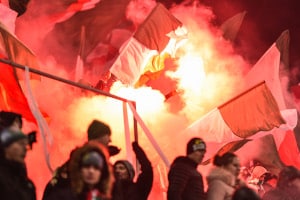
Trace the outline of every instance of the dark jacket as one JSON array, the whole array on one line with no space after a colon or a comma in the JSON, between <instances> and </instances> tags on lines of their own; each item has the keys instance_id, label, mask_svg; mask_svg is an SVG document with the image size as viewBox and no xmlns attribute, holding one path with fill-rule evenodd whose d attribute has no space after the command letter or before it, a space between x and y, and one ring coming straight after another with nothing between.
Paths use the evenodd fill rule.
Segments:
<instances>
[{"instance_id":1,"label":"dark jacket","mask_svg":"<svg viewBox=\"0 0 300 200\"><path fill-rule=\"evenodd\" d=\"M168 185L167 198L169 200L201 200L205 199L205 195L202 175L197 171L197 163L187 157L179 156L173 162L170 168L168 175L169 187Z\"/></svg>"},{"instance_id":2,"label":"dark jacket","mask_svg":"<svg viewBox=\"0 0 300 200\"><path fill-rule=\"evenodd\" d=\"M35 187L32 181L27 177L27 173L26 168L24 164L12 161L9 161L5 159L1 158L0 165L0 199L3 200L36 200L36 192Z\"/></svg>"},{"instance_id":3,"label":"dark jacket","mask_svg":"<svg viewBox=\"0 0 300 200\"><path fill-rule=\"evenodd\" d=\"M101 181L97 186L97 188L101 195L97 200L106 200L110 199L112 180L112 174L110 164L106 161L108 161L108 153L106 149L101 145L97 142L91 141L81 147L76 149L71 153L70 158L63 166L59 167L57 173L51 181L47 185L44 191L43 200L86 200L89 190L85 187L80 175L80 165L82 157L87 153L93 151L97 151L101 155L105 157L105 164L101 176L103 177ZM65 177L61 175L64 173Z\"/></svg>"},{"instance_id":4,"label":"dark jacket","mask_svg":"<svg viewBox=\"0 0 300 200\"><path fill-rule=\"evenodd\" d=\"M291 186L288 186L284 188L277 188L279 187L270 190L264 194L262 199L265 200L299 200L300 198L300 193L299 188Z\"/></svg>"},{"instance_id":5,"label":"dark jacket","mask_svg":"<svg viewBox=\"0 0 300 200\"><path fill-rule=\"evenodd\" d=\"M43 193L43 197L42 200L46 200L65 199L63 200L73 199L72 197L68 197L71 195L72 196L70 192L71 185L69 175L67 172L68 161L61 166L56 169L53 177L47 184Z\"/></svg>"},{"instance_id":6,"label":"dark jacket","mask_svg":"<svg viewBox=\"0 0 300 200\"><path fill-rule=\"evenodd\" d=\"M152 187L153 181L153 171L151 163L147 157L145 153L139 146L135 141L132 145L138 161L139 161L141 168L141 172L138 177L136 182L133 182L133 180L116 180L113 190L113 200L147 200Z\"/></svg>"}]
</instances>

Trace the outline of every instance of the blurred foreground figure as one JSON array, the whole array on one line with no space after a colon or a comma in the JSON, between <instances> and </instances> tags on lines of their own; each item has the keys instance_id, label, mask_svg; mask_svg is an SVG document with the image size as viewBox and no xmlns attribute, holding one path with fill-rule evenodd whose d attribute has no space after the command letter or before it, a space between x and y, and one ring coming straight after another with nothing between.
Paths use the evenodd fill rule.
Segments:
<instances>
[{"instance_id":1,"label":"blurred foreground figure","mask_svg":"<svg viewBox=\"0 0 300 200\"><path fill-rule=\"evenodd\" d=\"M270 190L264 194L263 198L261 199L266 200L299 200L300 198L300 173L299 169L298 169L293 166L288 166L283 168L279 175L277 185L275 189Z\"/></svg>"},{"instance_id":2,"label":"blurred foreground figure","mask_svg":"<svg viewBox=\"0 0 300 200\"><path fill-rule=\"evenodd\" d=\"M44 199L51 200L107 200L111 199L111 190L113 181L113 177L112 170L108 161L108 153L106 149L99 142L91 141L76 149L71 153L70 159L68 163L69 179L68 183L61 188L57 187L52 188L52 189Z\"/></svg>"},{"instance_id":3,"label":"blurred foreground figure","mask_svg":"<svg viewBox=\"0 0 300 200\"><path fill-rule=\"evenodd\" d=\"M22 120L21 115L17 114L17 113L1 111L0 114L0 196L1 200L36 200L36 194L35 187L32 181L28 178L27 173L25 161L27 150L29 146L28 136L24 134L21 130L22 124Z\"/></svg>"},{"instance_id":4,"label":"blurred foreground figure","mask_svg":"<svg viewBox=\"0 0 300 200\"><path fill-rule=\"evenodd\" d=\"M234 193L232 197L232 200L260 200L260 198L258 194L252 189L246 186L241 186L243 187L238 188Z\"/></svg>"},{"instance_id":5,"label":"blurred foreground figure","mask_svg":"<svg viewBox=\"0 0 300 200\"><path fill-rule=\"evenodd\" d=\"M153 171L151 163L143 150L138 144L137 142L133 142L132 145L134 151L136 155L136 157L140 164L141 168L141 173L139 174L136 182L133 181L135 174L134 168L131 163L126 160L119 160L115 162L113 167L115 179L116 179L113 190L113 200L147 200L152 187L153 181Z\"/></svg>"},{"instance_id":6,"label":"blurred foreground figure","mask_svg":"<svg viewBox=\"0 0 300 200\"><path fill-rule=\"evenodd\" d=\"M180 156L175 159L172 164L168 176L169 184L167 194L167 200L202 200L206 199L205 196L203 180L202 175L197 171L197 167L202 161L206 152L206 145L204 141L200 138L193 138L188 142L186 150L186 156Z\"/></svg>"},{"instance_id":7,"label":"blurred foreground figure","mask_svg":"<svg viewBox=\"0 0 300 200\"><path fill-rule=\"evenodd\" d=\"M68 188L70 184L70 174L68 165L69 165L70 160L67 160L64 164L58 167L55 171L53 177L48 183L45 188L43 196L43 200L54 199L50 197L53 195L50 193L56 193L55 195L57 199L59 199L63 198L65 190L65 188ZM118 147L110 145L109 144L111 141L111 130L109 126L103 122L96 120L94 120L89 124L87 132L88 141L94 141L98 143L108 150L110 156L116 155L121 151ZM76 149L76 148L70 153L72 154Z\"/></svg>"}]
</instances>

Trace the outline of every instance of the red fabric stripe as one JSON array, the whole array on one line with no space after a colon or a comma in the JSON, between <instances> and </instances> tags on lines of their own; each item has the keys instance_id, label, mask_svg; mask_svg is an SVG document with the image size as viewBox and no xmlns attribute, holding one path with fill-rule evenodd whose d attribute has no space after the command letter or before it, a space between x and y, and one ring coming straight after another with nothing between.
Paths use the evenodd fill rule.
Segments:
<instances>
[{"instance_id":1,"label":"red fabric stripe","mask_svg":"<svg viewBox=\"0 0 300 200\"><path fill-rule=\"evenodd\" d=\"M36 121L30 110L27 100L23 93L21 88L17 80L14 72L14 68L6 64L2 63L0 63L0 71L1 69L0 78L0 109L2 110L20 113L26 120L36 123Z\"/></svg>"},{"instance_id":2,"label":"red fabric stripe","mask_svg":"<svg viewBox=\"0 0 300 200\"><path fill-rule=\"evenodd\" d=\"M158 50L159 52L163 51L166 46L168 43L170 38L166 35L174 30L175 30L180 26L183 24L171 14L162 4L158 3L157 5L142 24L139 27L134 36L141 44L145 45L148 49L153 50Z\"/></svg>"},{"instance_id":3,"label":"red fabric stripe","mask_svg":"<svg viewBox=\"0 0 300 200\"><path fill-rule=\"evenodd\" d=\"M220 112L225 122L229 126L233 133L242 138L245 138L255 134L256 132L261 131L267 131L279 126L285 122L280 113L277 103L272 94L264 82L254 87L235 98L223 105L219 107Z\"/></svg>"}]
</instances>

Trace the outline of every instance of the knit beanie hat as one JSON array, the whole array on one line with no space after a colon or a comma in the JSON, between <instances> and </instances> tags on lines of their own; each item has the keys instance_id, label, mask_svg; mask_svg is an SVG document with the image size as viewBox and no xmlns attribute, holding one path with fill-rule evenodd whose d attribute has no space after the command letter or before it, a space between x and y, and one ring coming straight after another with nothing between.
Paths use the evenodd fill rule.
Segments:
<instances>
[{"instance_id":1,"label":"knit beanie hat","mask_svg":"<svg viewBox=\"0 0 300 200\"><path fill-rule=\"evenodd\" d=\"M83 157L81 161L81 166L91 166L91 165L96 167L100 169L101 170L103 169L104 165L104 160L102 156L97 152L95 151L91 151L93 152L86 153Z\"/></svg>"},{"instance_id":2,"label":"knit beanie hat","mask_svg":"<svg viewBox=\"0 0 300 200\"><path fill-rule=\"evenodd\" d=\"M111 134L111 130L109 126L106 124L102 122L97 120L93 120L91 124L89 125L88 130L88 140L92 140L96 139L105 135L109 135Z\"/></svg>"},{"instance_id":3,"label":"knit beanie hat","mask_svg":"<svg viewBox=\"0 0 300 200\"><path fill-rule=\"evenodd\" d=\"M7 129L5 129L1 131L0 136L0 145L4 147L7 147L13 143L17 141L22 139L26 139L28 137L22 132L18 131L18 132Z\"/></svg>"},{"instance_id":4,"label":"knit beanie hat","mask_svg":"<svg viewBox=\"0 0 300 200\"><path fill-rule=\"evenodd\" d=\"M204 141L200 138L193 138L187 143L186 154L188 155L194 152L199 150L201 151L205 151L206 149L206 145Z\"/></svg>"},{"instance_id":5,"label":"knit beanie hat","mask_svg":"<svg viewBox=\"0 0 300 200\"><path fill-rule=\"evenodd\" d=\"M22 128L22 117L21 115L17 113L4 111L0 111L0 127L6 128L12 125L13 123L16 119L17 117L19 120Z\"/></svg>"},{"instance_id":6,"label":"knit beanie hat","mask_svg":"<svg viewBox=\"0 0 300 200\"><path fill-rule=\"evenodd\" d=\"M132 180L133 180L134 176L135 176L135 172L133 167L131 163L129 161L125 160L119 160L115 162L114 166L118 164L118 163L122 163L125 167L126 168L129 175L129 179Z\"/></svg>"}]
</instances>

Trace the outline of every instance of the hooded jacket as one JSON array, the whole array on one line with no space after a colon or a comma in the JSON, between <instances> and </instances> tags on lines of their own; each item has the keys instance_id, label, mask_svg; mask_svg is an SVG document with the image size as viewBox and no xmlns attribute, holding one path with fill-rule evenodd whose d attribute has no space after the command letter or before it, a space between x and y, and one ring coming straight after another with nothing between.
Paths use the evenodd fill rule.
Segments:
<instances>
[{"instance_id":1,"label":"hooded jacket","mask_svg":"<svg viewBox=\"0 0 300 200\"><path fill-rule=\"evenodd\" d=\"M228 171L220 167L214 167L208 175L206 179L207 179L208 187L207 196L207 200L230 200L235 190L235 176Z\"/></svg>"},{"instance_id":2,"label":"hooded jacket","mask_svg":"<svg viewBox=\"0 0 300 200\"><path fill-rule=\"evenodd\" d=\"M111 193L113 180L112 171L111 167L108 161L108 153L104 146L103 148L99 143L94 141L90 141L81 147L77 148L71 153L71 157L68 162L66 167L68 168L69 176L67 180L66 178L63 182L61 181L51 183L53 184L51 188L46 188L44 193L43 200L56 200L60 199L67 200L86 200L88 195L90 191L85 185L81 178L80 172L81 166L81 160L86 153L94 151L99 152L99 154L105 157L105 164L103 169L101 173L101 181L96 187L101 194L99 200L106 200L111 199Z\"/></svg>"},{"instance_id":3,"label":"hooded jacket","mask_svg":"<svg viewBox=\"0 0 300 200\"><path fill-rule=\"evenodd\" d=\"M205 195L202 175L197 171L198 164L189 158L185 156L178 156L173 162L171 166L170 170L168 174L169 185L167 193L167 200L201 200L205 199Z\"/></svg>"},{"instance_id":4,"label":"hooded jacket","mask_svg":"<svg viewBox=\"0 0 300 200\"><path fill-rule=\"evenodd\" d=\"M153 181L153 171L151 163L143 150L136 142L133 142L132 146L141 167L141 172L138 177L136 182L133 181L134 175L133 167L132 166L128 161L124 163L124 160L117 161L115 164L119 162L122 162L126 167L128 171L130 176L130 180L116 180L113 190L113 200L147 200L152 187Z\"/></svg>"}]
</instances>

